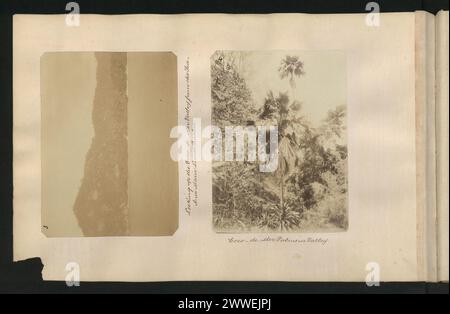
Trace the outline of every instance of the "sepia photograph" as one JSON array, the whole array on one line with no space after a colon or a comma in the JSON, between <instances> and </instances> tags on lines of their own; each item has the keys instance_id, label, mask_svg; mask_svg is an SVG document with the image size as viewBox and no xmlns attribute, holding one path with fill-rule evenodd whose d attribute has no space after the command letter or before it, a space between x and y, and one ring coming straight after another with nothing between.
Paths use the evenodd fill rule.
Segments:
<instances>
[{"instance_id":1,"label":"sepia photograph","mask_svg":"<svg viewBox=\"0 0 450 314\"><path fill-rule=\"evenodd\" d=\"M138 236L155 236L172 235L178 227L178 164L170 159L167 153L171 144L169 136L170 130L177 122L177 69L176 56L170 52L48 52L41 57L41 114L42 212L42 232L49 237Z\"/></svg>"},{"instance_id":2,"label":"sepia photograph","mask_svg":"<svg viewBox=\"0 0 450 314\"><path fill-rule=\"evenodd\" d=\"M348 228L347 165L348 155L346 131L346 70L345 55L338 51L305 52L301 51L217 51L211 58L212 123L222 129L227 127L258 128L262 126L274 126L278 131L277 143L278 165L270 172L262 172L257 162L246 160L241 161L217 160L213 162L213 225L216 232L323 232L344 231ZM247 136L246 143L251 142Z\"/></svg>"}]
</instances>

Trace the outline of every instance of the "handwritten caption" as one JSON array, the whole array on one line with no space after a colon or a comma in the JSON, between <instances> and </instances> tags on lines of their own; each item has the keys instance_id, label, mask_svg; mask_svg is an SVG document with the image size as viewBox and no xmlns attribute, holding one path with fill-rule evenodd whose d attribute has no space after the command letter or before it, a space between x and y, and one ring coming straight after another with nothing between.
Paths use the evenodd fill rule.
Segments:
<instances>
[{"instance_id":1,"label":"handwritten caption","mask_svg":"<svg viewBox=\"0 0 450 314\"><path fill-rule=\"evenodd\" d=\"M198 207L198 175L197 162L191 159L185 160L185 173L186 183L185 206L184 211L189 215L191 214L193 206ZM190 62L188 57L184 66L185 91L184 98L184 121L188 130L192 135L192 122L191 124L192 116L191 112L192 110L192 102L190 90ZM190 144L190 149L195 149L195 144L194 146L192 140Z\"/></svg>"},{"instance_id":2,"label":"handwritten caption","mask_svg":"<svg viewBox=\"0 0 450 314\"><path fill-rule=\"evenodd\" d=\"M247 243L270 242L291 243L306 244L312 244L325 245L329 242L328 238L316 237L294 238L283 236L278 236L274 237L270 236L266 236L262 237L240 238L234 237L230 237L227 239L228 243L236 244L243 243Z\"/></svg>"}]
</instances>

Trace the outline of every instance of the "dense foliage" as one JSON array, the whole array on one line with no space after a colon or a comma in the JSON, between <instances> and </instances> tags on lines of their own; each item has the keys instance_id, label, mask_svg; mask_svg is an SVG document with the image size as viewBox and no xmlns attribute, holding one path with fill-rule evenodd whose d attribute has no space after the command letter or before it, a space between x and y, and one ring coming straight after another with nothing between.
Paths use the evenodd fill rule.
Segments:
<instances>
[{"instance_id":1,"label":"dense foliage","mask_svg":"<svg viewBox=\"0 0 450 314\"><path fill-rule=\"evenodd\" d=\"M302 113L302 104L287 93L276 93L268 91L264 103L258 106L252 99L252 94L238 68L235 57L222 52L214 55L211 64L212 86L212 123L221 127L228 125L258 125L277 124L279 132L279 161L277 170L272 173L259 172L258 164L254 162L213 162L213 220L216 231L299 231L313 229L346 229L348 225L347 212L347 149L345 139L345 106L339 106L328 112L321 125L313 127ZM289 78L291 88L295 89L294 78L305 74L302 63L297 56L288 56L280 62L279 77L274 74L275 79Z\"/></svg>"}]
</instances>

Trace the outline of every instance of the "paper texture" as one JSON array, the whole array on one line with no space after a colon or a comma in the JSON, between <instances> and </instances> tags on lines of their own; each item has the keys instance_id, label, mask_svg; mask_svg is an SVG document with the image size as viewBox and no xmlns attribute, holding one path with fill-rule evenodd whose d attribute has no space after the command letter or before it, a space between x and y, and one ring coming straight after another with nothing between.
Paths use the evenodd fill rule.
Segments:
<instances>
[{"instance_id":1,"label":"paper texture","mask_svg":"<svg viewBox=\"0 0 450 314\"><path fill-rule=\"evenodd\" d=\"M217 51L211 58L211 78L212 122L223 130L219 135L226 142L217 149L226 150L231 129L236 135L236 147L246 139L248 143L248 153L236 151L236 157L226 151L215 158L212 165L213 226L216 232L230 233L299 232L345 232L348 228L348 148L347 144L346 55L341 51L278 51ZM278 143L278 151L275 159L271 159L270 145L274 142ZM278 131L276 141L268 128L276 125ZM240 140L239 131L245 129ZM272 166L274 171L264 171Z\"/></svg>"},{"instance_id":2,"label":"paper texture","mask_svg":"<svg viewBox=\"0 0 450 314\"><path fill-rule=\"evenodd\" d=\"M307 15L303 14L269 15L187 15L169 16L147 15L119 16L81 15L79 27L67 27L64 15L44 16L14 15L13 49L14 95L14 260L40 256L44 264L43 277L48 280L65 280L67 263L78 262L81 281L255 280L308 281L364 281L368 274L367 263L378 263L381 281L421 280L418 260L416 200L415 71L415 15L411 13L381 14L379 27L366 24L366 15ZM337 51L345 57L348 163L348 228L345 232L267 233L224 234L215 232L213 227L212 180L211 162L179 163L179 226L173 236L153 237L47 238L41 231L41 148L40 58L45 52L79 51L133 52L172 51L177 57L178 87L178 125L190 124L194 118L199 118L205 126L211 124L211 56L218 50L227 51L302 51L309 54ZM139 84L156 84L149 77ZM304 86L298 81L296 87L300 92Z\"/></svg>"},{"instance_id":3,"label":"paper texture","mask_svg":"<svg viewBox=\"0 0 450 314\"><path fill-rule=\"evenodd\" d=\"M424 12L416 12L416 43L415 47L416 51L416 146L417 190L418 242L418 259L419 267L423 272L418 276L423 280L436 280L437 259L436 242L436 197L435 132L435 29L434 15Z\"/></svg>"}]
</instances>

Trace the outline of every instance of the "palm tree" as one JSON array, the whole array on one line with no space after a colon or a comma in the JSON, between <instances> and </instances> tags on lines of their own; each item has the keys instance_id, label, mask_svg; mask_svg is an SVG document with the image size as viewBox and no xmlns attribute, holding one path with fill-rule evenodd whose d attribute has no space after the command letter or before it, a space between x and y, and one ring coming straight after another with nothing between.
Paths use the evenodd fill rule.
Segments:
<instances>
[{"instance_id":1,"label":"palm tree","mask_svg":"<svg viewBox=\"0 0 450 314\"><path fill-rule=\"evenodd\" d=\"M278 167L274 175L279 178L280 190L280 202L279 207L281 212L280 215L280 228L282 232L287 215L284 197L285 193L285 182L286 178L291 172L297 160L296 154L293 148L295 144L291 138L287 135L285 131L292 123L291 119L288 117L289 107L298 107L299 105L295 100L291 105L288 93L280 93L276 98L271 90L265 99L260 118L271 120L276 120L279 127L278 145L279 159Z\"/></svg>"},{"instance_id":2,"label":"palm tree","mask_svg":"<svg viewBox=\"0 0 450 314\"><path fill-rule=\"evenodd\" d=\"M303 69L303 62L301 61L300 60L298 56L291 56L287 55L281 62L279 69L279 71L281 79L283 79L289 77L289 82L291 86L291 88L295 89L295 77L299 77L305 73Z\"/></svg>"},{"instance_id":3,"label":"palm tree","mask_svg":"<svg viewBox=\"0 0 450 314\"><path fill-rule=\"evenodd\" d=\"M282 129L281 132L279 152L282 161L279 170L281 194L281 202L280 202L282 214L281 225L281 231L283 231L283 221L287 213L284 204L284 179L289 171L286 161L291 161L295 159L291 153L293 151L292 147L293 145L292 141L284 137L283 130L288 120L286 116L289 111L287 106L289 102L289 97L285 94L281 94L278 100L280 104L279 109L279 124ZM280 67L278 70L280 74L280 78L283 79L289 77L289 83L292 89L292 96L294 96L295 82L295 78L305 74L303 70L303 63L298 56L291 56L287 55L281 62Z\"/></svg>"}]
</instances>

